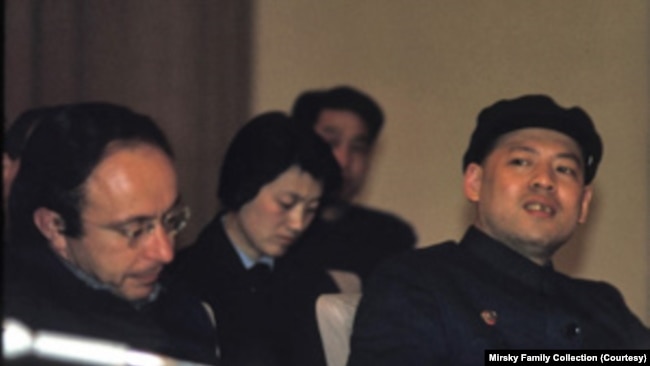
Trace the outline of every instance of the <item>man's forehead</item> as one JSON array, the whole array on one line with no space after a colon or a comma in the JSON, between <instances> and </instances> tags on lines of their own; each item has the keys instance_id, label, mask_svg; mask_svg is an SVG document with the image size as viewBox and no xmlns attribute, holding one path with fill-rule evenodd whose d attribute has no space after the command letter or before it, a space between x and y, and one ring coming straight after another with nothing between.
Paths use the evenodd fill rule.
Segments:
<instances>
[{"instance_id":1,"label":"man's forehead","mask_svg":"<svg viewBox=\"0 0 650 366\"><path fill-rule=\"evenodd\" d=\"M569 152L574 153L580 158L582 158L582 153L579 145L572 137L557 131L550 129L533 127L529 128L523 128L509 132L499 137L495 144L495 148L501 146L509 146L521 144L533 144L538 143L558 145L561 146Z\"/></svg>"},{"instance_id":2,"label":"man's forehead","mask_svg":"<svg viewBox=\"0 0 650 366\"><path fill-rule=\"evenodd\" d=\"M161 149L156 146L145 143L126 143L118 142L108 145L102 157L95 166L89 175L88 180L100 178L109 179L114 178L114 173L117 171L136 176L139 176L142 170L153 164L152 168L158 167L170 169L176 174L171 158Z\"/></svg>"},{"instance_id":3,"label":"man's forehead","mask_svg":"<svg viewBox=\"0 0 650 366\"><path fill-rule=\"evenodd\" d=\"M346 133L365 138L367 137L369 133L367 124L356 112L343 109L323 109L320 113L316 124L316 128L319 129L342 133Z\"/></svg>"},{"instance_id":4,"label":"man's forehead","mask_svg":"<svg viewBox=\"0 0 650 366\"><path fill-rule=\"evenodd\" d=\"M84 186L86 208L90 210L119 208L121 210L131 207L148 199L157 193L161 193L171 201L178 195L177 186L177 174L169 157L161 150L150 145L141 145L143 144L114 149L99 162L88 178ZM151 202L152 206L162 204L168 206L173 202Z\"/></svg>"}]
</instances>

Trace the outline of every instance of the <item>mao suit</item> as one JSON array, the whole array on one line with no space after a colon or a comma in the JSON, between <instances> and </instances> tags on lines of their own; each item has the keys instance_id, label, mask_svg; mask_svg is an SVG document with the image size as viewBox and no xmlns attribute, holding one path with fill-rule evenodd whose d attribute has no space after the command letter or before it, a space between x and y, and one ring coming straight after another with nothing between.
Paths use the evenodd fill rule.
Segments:
<instances>
[{"instance_id":1,"label":"mao suit","mask_svg":"<svg viewBox=\"0 0 650 366\"><path fill-rule=\"evenodd\" d=\"M620 293L611 285L601 282L572 279L556 271L550 266L539 266L471 226L460 243L447 242L406 254L381 267L370 280L357 312L351 343L349 366L374 365L482 365L485 349L648 349L650 342L650 332L627 307Z\"/></svg>"}]
</instances>

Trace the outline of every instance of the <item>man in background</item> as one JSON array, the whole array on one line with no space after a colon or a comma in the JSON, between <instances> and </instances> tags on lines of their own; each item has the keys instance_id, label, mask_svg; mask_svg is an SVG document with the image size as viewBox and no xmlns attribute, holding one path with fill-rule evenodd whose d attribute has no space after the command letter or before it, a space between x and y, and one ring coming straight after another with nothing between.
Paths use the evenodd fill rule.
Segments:
<instances>
[{"instance_id":1,"label":"man in background","mask_svg":"<svg viewBox=\"0 0 650 366\"><path fill-rule=\"evenodd\" d=\"M358 205L353 201L361 189L366 178L373 149L384 122L384 116L379 106L370 96L347 85L331 89L307 91L300 95L295 102L292 113L295 119L313 129L329 144L342 172L343 184L338 201L324 208L300 242L295 245L291 254L308 264L320 267L331 271L336 279L340 273L353 275L364 281L378 262L393 255L413 248L416 243L416 236L411 226L394 215Z\"/></svg>"}]
</instances>

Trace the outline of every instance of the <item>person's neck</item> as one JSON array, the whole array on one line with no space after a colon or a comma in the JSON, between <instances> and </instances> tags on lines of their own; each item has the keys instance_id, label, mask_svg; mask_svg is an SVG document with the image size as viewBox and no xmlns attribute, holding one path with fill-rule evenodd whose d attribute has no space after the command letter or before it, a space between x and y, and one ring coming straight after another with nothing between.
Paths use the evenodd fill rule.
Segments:
<instances>
[{"instance_id":1,"label":"person's neck","mask_svg":"<svg viewBox=\"0 0 650 366\"><path fill-rule=\"evenodd\" d=\"M221 219L226 235L231 243L239 250L245 254L248 258L254 262L260 258L260 253L252 249L248 239L241 227L234 212L230 211L224 214Z\"/></svg>"},{"instance_id":2,"label":"person's neck","mask_svg":"<svg viewBox=\"0 0 650 366\"><path fill-rule=\"evenodd\" d=\"M551 265L554 251L551 251L543 249L539 249L540 245L537 243L525 241L514 237L506 237L498 235L477 223L474 223L474 227L486 235L535 264L541 267Z\"/></svg>"},{"instance_id":3,"label":"person's neck","mask_svg":"<svg viewBox=\"0 0 650 366\"><path fill-rule=\"evenodd\" d=\"M161 291L162 286L159 282L155 284L151 293L147 296L145 298L133 300L134 299L128 299L123 296L112 286L102 282L93 276L87 273L75 264L63 258L58 257L62 264L78 279L91 289L98 291L105 291L110 293L114 296L129 303L137 309L139 309L148 304L155 301L158 297Z\"/></svg>"}]
</instances>

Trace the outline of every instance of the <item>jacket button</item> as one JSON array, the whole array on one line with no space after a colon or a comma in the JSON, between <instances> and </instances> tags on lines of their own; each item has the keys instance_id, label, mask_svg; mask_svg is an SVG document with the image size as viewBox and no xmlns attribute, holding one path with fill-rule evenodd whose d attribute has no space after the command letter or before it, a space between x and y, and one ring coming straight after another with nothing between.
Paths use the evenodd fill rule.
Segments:
<instances>
[{"instance_id":1,"label":"jacket button","mask_svg":"<svg viewBox=\"0 0 650 366\"><path fill-rule=\"evenodd\" d=\"M572 324L567 325L566 330L566 334L568 338L572 338L580 335L582 330L581 329L579 325L574 323L570 323Z\"/></svg>"}]
</instances>

